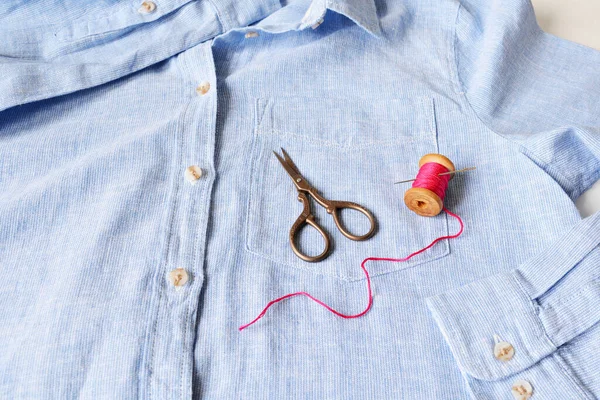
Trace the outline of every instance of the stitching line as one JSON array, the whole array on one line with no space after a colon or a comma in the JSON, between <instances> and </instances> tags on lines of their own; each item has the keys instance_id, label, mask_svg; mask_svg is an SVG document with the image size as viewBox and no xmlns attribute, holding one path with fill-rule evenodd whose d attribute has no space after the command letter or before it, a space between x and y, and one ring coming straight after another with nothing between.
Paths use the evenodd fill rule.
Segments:
<instances>
[{"instance_id":1,"label":"stitching line","mask_svg":"<svg viewBox=\"0 0 600 400\"><path fill-rule=\"evenodd\" d=\"M553 354L552 358L556 361L559 367L569 381L572 383L574 387L584 399L588 399L592 400L594 399L588 392L584 387L582 383L576 377L573 373L571 369L564 360L561 356L559 350Z\"/></svg>"},{"instance_id":2,"label":"stitching line","mask_svg":"<svg viewBox=\"0 0 600 400\"><path fill-rule=\"evenodd\" d=\"M453 63L451 76L455 82L455 84L460 91L456 92L464 100L475 117L479 121L491 132L498 136L519 147L519 149L527 149L524 145L504 135L497 132L490 127L489 124L484 121L475 110L468 97L463 83L460 78L458 70L458 58L456 54L456 44L458 40L456 31L459 19L460 11L463 5L459 3L457 14L454 26L454 30L452 47L453 51ZM540 165L540 169L552 178L556 183L560 185L554 177L547 172L550 171L557 173L547 163L543 162L536 157L535 158L531 156L532 152L528 150L526 153L519 151L535 163ZM564 178L562 174L556 174L561 177L562 177L565 182L570 182Z\"/></svg>"},{"instance_id":3,"label":"stitching line","mask_svg":"<svg viewBox=\"0 0 600 400\"><path fill-rule=\"evenodd\" d=\"M514 273L510 273L510 278L516 283L516 287L521 294L526 300L526 304L530 304L533 318L532 319L536 324L540 330L544 339L549 343L555 352L557 347L551 339L548 334L538 314L536 303L528 296L526 291L517 277Z\"/></svg>"},{"instance_id":4,"label":"stitching line","mask_svg":"<svg viewBox=\"0 0 600 400\"><path fill-rule=\"evenodd\" d=\"M575 297L579 297L583 294L587 292L592 288L600 284L600 278L596 278L583 286L576 292L569 295L570 296L561 297L556 300L548 300L545 306L542 306L542 309L554 308L558 306L562 306L572 301Z\"/></svg>"},{"instance_id":5,"label":"stitching line","mask_svg":"<svg viewBox=\"0 0 600 400\"><path fill-rule=\"evenodd\" d=\"M347 151L375 146L383 146L387 147L400 144L428 140L432 134L435 149L439 149L434 111L434 102L432 97L414 97L415 104L424 110L427 129L419 131L414 137L403 136L401 140L377 141L358 145L346 146L330 141L317 139L291 132L274 129L261 129L264 119L271 104L271 99L255 98L255 112L256 118L254 132L255 132L251 149L251 163L250 176L258 178L257 165L260 158L259 143L259 137L275 136L297 138L306 142L339 149L343 151ZM298 270L310 272L317 275L339 279L350 282L357 282L365 279L363 277L357 278L336 273L329 273L317 272L311 269L280 260L273 256L251 248L252 236L250 229L254 199L257 195L256 191L257 183L252 179L252 184L250 188L247 204L247 210L245 232L245 247L246 251L271 261L276 264L287 266ZM430 256L424 259L406 262L401 268L392 268L370 274L374 277L395 272L437 260L450 254L450 247L447 240L445 245L439 254ZM442 225L442 231L449 232L447 215Z\"/></svg>"},{"instance_id":6,"label":"stitching line","mask_svg":"<svg viewBox=\"0 0 600 400\"><path fill-rule=\"evenodd\" d=\"M187 303L188 301L187 311L185 315L185 325L183 338L184 348L187 348L188 331L191 327L191 316L192 300L197 298L195 293L201 294L203 284L202 286L197 287L193 295L188 296ZM193 271L192 280L198 279L199 274L195 274L196 267L198 264L198 246L201 229L197 229L194 240L193 251ZM212 188L212 182L208 182L203 192L199 203L203 205ZM204 159L208 161L211 145L211 141L207 139L205 147ZM181 371L182 399L186 397L183 392L185 388L184 385L184 376L183 363L184 359L182 356ZM208 211L210 207L204 207L202 216L206 222L203 231L206 232L206 228L208 224ZM212 103L211 111L216 115L217 100L216 96L211 97ZM193 377L190 373L190 383L191 391L190 395L193 395ZM212 144L214 149L216 146L216 137ZM212 55L212 48L209 46L208 50ZM197 309L195 322L197 323L198 310ZM209 57L209 63L212 64L212 57ZM201 263L201 267L204 267L204 263ZM206 245L204 243L204 250L206 249ZM216 121L215 126L213 130L216 130ZM192 350L192 357L193 355L193 348ZM193 372L193 365L191 369ZM212 175L214 176L214 170Z\"/></svg>"},{"instance_id":7,"label":"stitching line","mask_svg":"<svg viewBox=\"0 0 600 400\"><path fill-rule=\"evenodd\" d=\"M353 145L343 145L333 141L312 138L308 136L298 134L293 132L277 130L278 129L270 129L266 130L257 130L257 136L277 136L297 138L307 142L316 144L327 147L335 147L345 151L356 149L366 148L376 146L389 146L404 143L409 143L419 140L417 139L423 140L426 133L433 133L431 132L423 132L423 137L402 137L402 140L385 140L369 142Z\"/></svg>"},{"instance_id":8,"label":"stitching line","mask_svg":"<svg viewBox=\"0 0 600 400\"><path fill-rule=\"evenodd\" d=\"M183 113L183 118L178 122L177 127L178 142L177 150L179 163L175 162L173 168L173 178L174 182L173 195L171 202L171 216L168 224L169 228L165 243L166 247L163 264L158 267L156 274L155 283L158 287L159 295L157 302L156 309L157 314L155 318L151 341L151 353L148 377L149 388L148 389L148 398L152 400L153 396L152 390L153 386L151 381L153 373L155 358L156 332L157 332L163 295L163 288L161 285L161 281L165 272L163 267L167 265L169 258L172 253L172 242L173 230L175 222L175 216L177 212L177 201L180 185L179 180L175 177L177 169L176 166L181 164L183 141L180 127L181 121L185 119L185 115L187 115L191 102L190 97Z\"/></svg>"}]
</instances>

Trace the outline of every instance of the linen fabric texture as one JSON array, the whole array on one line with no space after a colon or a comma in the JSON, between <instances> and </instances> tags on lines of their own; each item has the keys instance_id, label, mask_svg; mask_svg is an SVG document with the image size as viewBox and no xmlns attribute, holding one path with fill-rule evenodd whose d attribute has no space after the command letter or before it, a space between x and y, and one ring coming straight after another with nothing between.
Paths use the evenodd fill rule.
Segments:
<instances>
[{"instance_id":1,"label":"linen fabric texture","mask_svg":"<svg viewBox=\"0 0 600 400\"><path fill-rule=\"evenodd\" d=\"M600 52L546 34L537 26L530 2L519 0L288 0L156 0L152 12L139 12L141 1L4 0L0 8L0 224L0 398L255 399L512 399L511 385L522 378L533 386L533 399L593 399L600 396L600 215L581 219L572 201L600 178ZM359 262L368 257L402 257L459 228L445 213L431 218L419 217L402 204L405 187L392 182L416 176L421 155L443 153L460 167L477 166L474 172L453 177L444 204L463 218L467 229L459 239L443 242L405 263L369 262L374 294L373 308L361 319L343 320L301 297L277 304L256 324L240 333L236 328L253 319L270 299L303 289L345 314L360 312L366 304L366 284ZM333 251L326 260L312 264L293 256L287 232L302 209L293 186L271 151L284 147L303 174L327 198L357 202L373 212L380 226L374 238L362 243L344 239L325 210L313 206L317 219L332 237ZM495 335L514 346L514 357L505 363L494 358ZM317 255L323 246L319 236L307 229L301 236L302 250ZM361 231L363 221L351 212L342 216L351 230ZM174 287L171 271L182 267L188 280ZM194 186L184 176L191 165L202 171Z\"/></svg>"}]
</instances>

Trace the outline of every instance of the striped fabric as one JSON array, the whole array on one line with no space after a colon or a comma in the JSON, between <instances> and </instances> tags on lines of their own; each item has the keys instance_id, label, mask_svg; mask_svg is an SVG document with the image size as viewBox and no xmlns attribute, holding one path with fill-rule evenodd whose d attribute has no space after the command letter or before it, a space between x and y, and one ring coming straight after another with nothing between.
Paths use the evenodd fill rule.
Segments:
<instances>
[{"instance_id":1,"label":"striped fabric","mask_svg":"<svg viewBox=\"0 0 600 400\"><path fill-rule=\"evenodd\" d=\"M600 52L542 33L528 0L4 0L0 2L0 294L0 399L483 399L592 399L600 397L600 213L582 220L572 201L600 178ZM449 183L444 205L464 219L466 230L458 239L442 241L404 264L376 261L365 264L372 277L373 307L362 317L345 321L301 296L276 304L260 321L240 333L237 327L254 319L270 299L303 290L346 314L361 312L367 303L366 280L359 263L367 257L403 257L458 229L456 221L444 214L421 218L403 204L404 186L392 183L416 176L421 155L443 153L459 168L477 166L477 171L456 175ZM372 211L379 225L375 236L361 243L345 239L324 209L312 207L318 221L332 238L332 253L322 262L308 263L293 255L288 231L302 210L294 187L272 152L284 147L303 174L328 199L354 201ZM306 228L300 236L301 250L314 255L322 250L321 236ZM361 232L365 221L345 211L341 216L351 232ZM500 343L513 351L496 358L495 349Z\"/></svg>"}]
</instances>

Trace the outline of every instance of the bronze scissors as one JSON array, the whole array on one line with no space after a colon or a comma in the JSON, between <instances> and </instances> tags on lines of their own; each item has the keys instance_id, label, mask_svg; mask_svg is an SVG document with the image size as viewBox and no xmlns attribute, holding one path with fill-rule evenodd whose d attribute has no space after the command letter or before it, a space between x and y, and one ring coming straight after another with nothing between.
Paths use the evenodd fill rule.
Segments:
<instances>
[{"instance_id":1,"label":"bronze scissors","mask_svg":"<svg viewBox=\"0 0 600 400\"><path fill-rule=\"evenodd\" d=\"M311 186L305 178L300 173L298 169L289 156L286 151L282 147L283 158L274 151L275 155L291 178L295 185L298 192L298 199L303 205L303 211L290 229L289 238L292 249L296 255L304 261L313 262L319 261L325 258L328 254L330 247L330 239L326 232L315 222L315 218L311 211L310 203L308 195L312 196L318 204L325 208L327 212L332 215L335 223L340 232L346 237L352 240L359 241L365 240L372 236L376 228L376 223L374 218L370 211L358 204L346 201L334 201L328 200L321 196L317 190ZM304 225L310 225L318 231L325 241L325 248L322 253L316 256L309 256L301 252L296 245L296 236L298 232ZM361 236L354 235L344 228L339 215L339 211L345 208L352 209L360 212L369 218L370 226L370 230L365 234Z\"/></svg>"}]
</instances>

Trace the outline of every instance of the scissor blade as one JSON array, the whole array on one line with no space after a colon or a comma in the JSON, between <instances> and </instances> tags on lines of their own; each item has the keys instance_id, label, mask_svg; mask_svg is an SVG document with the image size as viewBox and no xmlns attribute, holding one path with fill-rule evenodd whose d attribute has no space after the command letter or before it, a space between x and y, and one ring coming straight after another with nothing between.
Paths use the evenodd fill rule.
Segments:
<instances>
[{"instance_id":1,"label":"scissor blade","mask_svg":"<svg viewBox=\"0 0 600 400\"><path fill-rule=\"evenodd\" d=\"M287 163L290 167L294 169L295 172L299 175L301 175L298 169L287 152L282 148L281 149L281 150L284 156L284 158Z\"/></svg>"},{"instance_id":2,"label":"scissor blade","mask_svg":"<svg viewBox=\"0 0 600 400\"><path fill-rule=\"evenodd\" d=\"M273 152L283 167L294 182L295 183L296 183L296 179L300 177L298 172L288 164L288 162L277 153L274 150Z\"/></svg>"}]
</instances>

